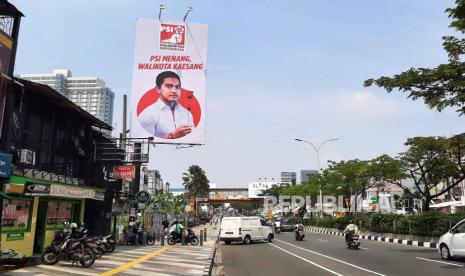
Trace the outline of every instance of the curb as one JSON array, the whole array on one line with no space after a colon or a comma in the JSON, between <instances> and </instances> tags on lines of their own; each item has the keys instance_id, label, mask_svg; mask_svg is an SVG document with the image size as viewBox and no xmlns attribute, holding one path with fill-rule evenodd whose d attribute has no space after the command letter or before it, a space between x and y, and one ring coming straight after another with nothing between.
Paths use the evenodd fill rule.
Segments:
<instances>
[{"instance_id":1,"label":"curb","mask_svg":"<svg viewBox=\"0 0 465 276\"><path fill-rule=\"evenodd\" d=\"M219 233L218 236L217 235L216 240L213 245L213 251L209 256L208 260L204 268L202 276L210 276L213 268L214 263L214 259L216 255L216 252L218 247Z\"/></svg>"},{"instance_id":2,"label":"curb","mask_svg":"<svg viewBox=\"0 0 465 276\"><path fill-rule=\"evenodd\" d=\"M437 249L438 247L438 243L434 242L425 242L413 240L407 240L390 238L378 236L364 235L359 235L359 238L366 240L376 241L380 242L393 243L405 245L412 246ZM343 236L344 234L340 232L321 230L316 229L306 226L305 229L311 232L333 235Z\"/></svg>"}]
</instances>

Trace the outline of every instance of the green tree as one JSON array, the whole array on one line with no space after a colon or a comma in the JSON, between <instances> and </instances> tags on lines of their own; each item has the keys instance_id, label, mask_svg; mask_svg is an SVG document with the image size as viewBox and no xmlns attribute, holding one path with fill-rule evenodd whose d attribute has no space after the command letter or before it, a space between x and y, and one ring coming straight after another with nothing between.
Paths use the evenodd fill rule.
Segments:
<instances>
[{"instance_id":1,"label":"green tree","mask_svg":"<svg viewBox=\"0 0 465 276\"><path fill-rule=\"evenodd\" d=\"M356 207L350 200L352 196L357 196L373 185L369 172L370 172L369 168L370 162L356 159L352 160L336 162L330 161L328 168L324 170L322 176L324 194L337 196L342 195L344 199L344 206L349 209L349 212L353 211Z\"/></svg>"},{"instance_id":2,"label":"green tree","mask_svg":"<svg viewBox=\"0 0 465 276\"><path fill-rule=\"evenodd\" d=\"M153 209L161 211L167 213L171 214L178 215L182 213L185 207L185 203L184 200L183 195L174 196L172 193L162 193L164 194L159 194L154 197L151 206Z\"/></svg>"},{"instance_id":3,"label":"green tree","mask_svg":"<svg viewBox=\"0 0 465 276\"><path fill-rule=\"evenodd\" d=\"M409 147L405 152L401 153L398 158L392 158L384 156L384 175L385 181L396 184L412 197L416 198L421 197L424 203L423 210L428 211L431 201L447 193L465 179L465 138L462 134L451 138L441 137L416 137L407 139L405 145ZM413 181L413 185L407 185L404 181L406 177Z\"/></svg>"},{"instance_id":4,"label":"green tree","mask_svg":"<svg viewBox=\"0 0 465 276\"><path fill-rule=\"evenodd\" d=\"M465 91L465 64L463 57L465 53L465 39L452 36L443 36L443 46L448 55L448 62L437 66L436 68L413 68L389 78L385 76L375 79L369 79L364 82L365 88L374 84L385 89L389 93L396 89L408 94L408 98L415 100L422 99L429 108L436 109L440 112L447 107L457 107L457 112L461 115L465 114L465 97L463 96ZM450 27L458 31L462 37L465 32L465 0L456 0L456 6L445 11L452 20Z\"/></svg>"},{"instance_id":5,"label":"green tree","mask_svg":"<svg viewBox=\"0 0 465 276\"><path fill-rule=\"evenodd\" d=\"M204 170L200 166L196 165L191 165L186 173L184 173L182 178L183 184L188 192L190 197L194 197L194 210L196 213L197 209L196 202L196 198L200 196L204 197L207 196L210 188L209 185L209 181Z\"/></svg>"}]
</instances>

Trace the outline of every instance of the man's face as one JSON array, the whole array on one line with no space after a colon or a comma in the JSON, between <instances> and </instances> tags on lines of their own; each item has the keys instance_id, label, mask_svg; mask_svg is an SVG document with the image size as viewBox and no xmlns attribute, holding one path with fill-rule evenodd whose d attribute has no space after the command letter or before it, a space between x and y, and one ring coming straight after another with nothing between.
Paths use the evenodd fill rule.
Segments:
<instances>
[{"instance_id":1,"label":"man's face","mask_svg":"<svg viewBox=\"0 0 465 276\"><path fill-rule=\"evenodd\" d=\"M162 84L161 83L161 87L157 87L157 89L161 96L164 101L170 102L178 100L180 94L180 90L181 86L179 80L175 78L165 78Z\"/></svg>"}]
</instances>

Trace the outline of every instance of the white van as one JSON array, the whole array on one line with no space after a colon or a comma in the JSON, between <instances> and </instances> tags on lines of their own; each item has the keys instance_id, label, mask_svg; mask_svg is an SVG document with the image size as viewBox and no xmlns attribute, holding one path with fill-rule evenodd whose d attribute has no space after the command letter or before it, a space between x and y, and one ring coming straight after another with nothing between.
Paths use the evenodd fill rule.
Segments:
<instances>
[{"instance_id":1,"label":"white van","mask_svg":"<svg viewBox=\"0 0 465 276\"><path fill-rule=\"evenodd\" d=\"M221 224L220 235L220 240L226 242L224 243L229 244L233 241L245 242L245 244L249 244L253 241L265 241L271 242L274 237L273 231L271 227L267 224L265 220L259 217L223 217Z\"/></svg>"}]
</instances>

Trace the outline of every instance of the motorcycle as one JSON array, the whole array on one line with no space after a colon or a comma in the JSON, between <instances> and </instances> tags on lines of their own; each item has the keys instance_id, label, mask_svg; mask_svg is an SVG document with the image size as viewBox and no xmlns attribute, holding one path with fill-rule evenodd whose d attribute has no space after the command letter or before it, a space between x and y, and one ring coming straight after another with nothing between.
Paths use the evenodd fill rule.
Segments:
<instances>
[{"instance_id":1,"label":"motorcycle","mask_svg":"<svg viewBox=\"0 0 465 276\"><path fill-rule=\"evenodd\" d=\"M105 247L103 241L99 238L94 237L90 237L90 233L88 229L83 226L82 226L78 228L72 228L70 233L70 237L76 239L85 238L83 241L86 247L90 248L93 253L94 254L96 259L100 259L106 252Z\"/></svg>"},{"instance_id":2,"label":"motorcycle","mask_svg":"<svg viewBox=\"0 0 465 276\"><path fill-rule=\"evenodd\" d=\"M349 236L347 242L346 241L347 247L347 248L352 249L358 249L360 245L359 236L355 234Z\"/></svg>"},{"instance_id":3,"label":"motorcycle","mask_svg":"<svg viewBox=\"0 0 465 276\"><path fill-rule=\"evenodd\" d=\"M299 241L303 241L304 237L305 237L304 230L302 229L296 229L295 232L295 240L297 241L301 240Z\"/></svg>"},{"instance_id":4,"label":"motorcycle","mask_svg":"<svg viewBox=\"0 0 465 276\"><path fill-rule=\"evenodd\" d=\"M142 230L140 227L136 236L132 232L128 238L127 243L129 245L136 245L137 243L142 244L143 244L143 236L145 236L145 243L148 245L154 245L155 243L155 239L150 233L146 231L142 231Z\"/></svg>"},{"instance_id":5,"label":"motorcycle","mask_svg":"<svg viewBox=\"0 0 465 276\"><path fill-rule=\"evenodd\" d=\"M275 233L277 234L281 233L281 227L279 226L275 226Z\"/></svg>"},{"instance_id":6,"label":"motorcycle","mask_svg":"<svg viewBox=\"0 0 465 276\"><path fill-rule=\"evenodd\" d=\"M87 238L72 239L69 234L63 231L59 231L56 235L55 239L53 240L51 245L47 247L41 255L41 262L47 265L52 265L56 264L60 260L71 260L73 265L79 262L82 266L87 268L93 265L95 261L95 256L91 249L86 245L85 241Z\"/></svg>"},{"instance_id":7,"label":"motorcycle","mask_svg":"<svg viewBox=\"0 0 465 276\"><path fill-rule=\"evenodd\" d=\"M105 252L106 253L110 253L114 251L115 249L116 242L112 235L108 235L103 237L102 236L102 241L104 246Z\"/></svg>"},{"instance_id":8,"label":"motorcycle","mask_svg":"<svg viewBox=\"0 0 465 276\"><path fill-rule=\"evenodd\" d=\"M199 239L198 238L193 231L189 228L187 230L187 234L184 238L185 245L189 243L193 245L197 245L199 243ZM181 236L176 234L175 232L171 232L169 236L168 237L167 241L169 245L173 245L179 242L180 244L181 240Z\"/></svg>"}]
</instances>

